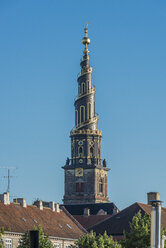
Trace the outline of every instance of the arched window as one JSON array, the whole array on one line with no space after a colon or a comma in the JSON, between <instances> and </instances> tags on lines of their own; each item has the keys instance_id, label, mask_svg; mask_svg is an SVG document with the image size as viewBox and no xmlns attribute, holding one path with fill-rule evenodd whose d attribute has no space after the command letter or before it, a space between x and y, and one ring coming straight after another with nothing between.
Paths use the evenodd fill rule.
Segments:
<instances>
[{"instance_id":1,"label":"arched window","mask_svg":"<svg viewBox=\"0 0 166 248\"><path fill-rule=\"evenodd\" d=\"M90 88L90 84L88 80L87 82L87 90L88 92Z\"/></svg>"},{"instance_id":2,"label":"arched window","mask_svg":"<svg viewBox=\"0 0 166 248\"><path fill-rule=\"evenodd\" d=\"M82 94L86 93L85 92L85 83L82 83Z\"/></svg>"},{"instance_id":3,"label":"arched window","mask_svg":"<svg viewBox=\"0 0 166 248\"><path fill-rule=\"evenodd\" d=\"M74 156L74 146L72 144L72 159Z\"/></svg>"},{"instance_id":4,"label":"arched window","mask_svg":"<svg viewBox=\"0 0 166 248\"><path fill-rule=\"evenodd\" d=\"M83 157L83 148L84 147L80 146L78 148L78 155L79 157Z\"/></svg>"},{"instance_id":5,"label":"arched window","mask_svg":"<svg viewBox=\"0 0 166 248\"><path fill-rule=\"evenodd\" d=\"M82 153L83 152L83 148L81 147L79 147L79 153Z\"/></svg>"},{"instance_id":6,"label":"arched window","mask_svg":"<svg viewBox=\"0 0 166 248\"><path fill-rule=\"evenodd\" d=\"M78 110L75 110L75 124L77 127L78 123Z\"/></svg>"},{"instance_id":7,"label":"arched window","mask_svg":"<svg viewBox=\"0 0 166 248\"><path fill-rule=\"evenodd\" d=\"M101 178L99 181L99 193L103 193L103 180Z\"/></svg>"},{"instance_id":8,"label":"arched window","mask_svg":"<svg viewBox=\"0 0 166 248\"><path fill-rule=\"evenodd\" d=\"M90 149L90 157L93 157L94 155L94 148L92 146Z\"/></svg>"},{"instance_id":9,"label":"arched window","mask_svg":"<svg viewBox=\"0 0 166 248\"><path fill-rule=\"evenodd\" d=\"M80 95L81 94L80 89L80 84L78 87L78 95Z\"/></svg>"},{"instance_id":10,"label":"arched window","mask_svg":"<svg viewBox=\"0 0 166 248\"><path fill-rule=\"evenodd\" d=\"M100 159L101 155L101 151L99 147L98 149L98 156Z\"/></svg>"},{"instance_id":11,"label":"arched window","mask_svg":"<svg viewBox=\"0 0 166 248\"><path fill-rule=\"evenodd\" d=\"M84 106L80 106L80 123L84 122L85 120L85 107Z\"/></svg>"},{"instance_id":12,"label":"arched window","mask_svg":"<svg viewBox=\"0 0 166 248\"><path fill-rule=\"evenodd\" d=\"M88 119L91 119L92 115L91 114L91 103L88 103Z\"/></svg>"}]
</instances>

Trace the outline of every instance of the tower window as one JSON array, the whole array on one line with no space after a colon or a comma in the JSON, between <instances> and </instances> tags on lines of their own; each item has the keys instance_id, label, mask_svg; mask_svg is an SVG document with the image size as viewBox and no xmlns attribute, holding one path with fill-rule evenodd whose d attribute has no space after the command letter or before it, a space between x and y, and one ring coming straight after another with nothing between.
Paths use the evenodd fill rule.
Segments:
<instances>
[{"instance_id":1,"label":"tower window","mask_svg":"<svg viewBox=\"0 0 166 248\"><path fill-rule=\"evenodd\" d=\"M85 83L82 83L82 94L86 93L85 92Z\"/></svg>"},{"instance_id":2,"label":"tower window","mask_svg":"<svg viewBox=\"0 0 166 248\"><path fill-rule=\"evenodd\" d=\"M90 88L89 81L87 81L87 90L89 91Z\"/></svg>"},{"instance_id":3,"label":"tower window","mask_svg":"<svg viewBox=\"0 0 166 248\"><path fill-rule=\"evenodd\" d=\"M80 182L82 183L76 183L76 192L84 192L84 183Z\"/></svg>"},{"instance_id":4,"label":"tower window","mask_svg":"<svg viewBox=\"0 0 166 248\"><path fill-rule=\"evenodd\" d=\"M83 151L82 147L79 147L79 153L82 153Z\"/></svg>"},{"instance_id":5,"label":"tower window","mask_svg":"<svg viewBox=\"0 0 166 248\"><path fill-rule=\"evenodd\" d=\"M92 146L90 149L90 157L93 157L94 155L94 150Z\"/></svg>"},{"instance_id":6,"label":"tower window","mask_svg":"<svg viewBox=\"0 0 166 248\"><path fill-rule=\"evenodd\" d=\"M74 156L74 146L72 144L72 159Z\"/></svg>"},{"instance_id":7,"label":"tower window","mask_svg":"<svg viewBox=\"0 0 166 248\"><path fill-rule=\"evenodd\" d=\"M78 123L78 110L76 110L75 113L75 124L77 127Z\"/></svg>"},{"instance_id":8,"label":"tower window","mask_svg":"<svg viewBox=\"0 0 166 248\"><path fill-rule=\"evenodd\" d=\"M79 146L78 151L78 155L79 157L83 157L83 147L81 146Z\"/></svg>"},{"instance_id":9,"label":"tower window","mask_svg":"<svg viewBox=\"0 0 166 248\"><path fill-rule=\"evenodd\" d=\"M99 147L98 149L98 156L100 159L101 156L101 152Z\"/></svg>"},{"instance_id":10,"label":"tower window","mask_svg":"<svg viewBox=\"0 0 166 248\"><path fill-rule=\"evenodd\" d=\"M100 179L99 184L99 193L103 193L103 181L104 180Z\"/></svg>"},{"instance_id":11,"label":"tower window","mask_svg":"<svg viewBox=\"0 0 166 248\"><path fill-rule=\"evenodd\" d=\"M84 106L80 106L80 123L85 121L85 107Z\"/></svg>"},{"instance_id":12,"label":"tower window","mask_svg":"<svg viewBox=\"0 0 166 248\"><path fill-rule=\"evenodd\" d=\"M88 119L91 119L91 103L88 103Z\"/></svg>"}]
</instances>

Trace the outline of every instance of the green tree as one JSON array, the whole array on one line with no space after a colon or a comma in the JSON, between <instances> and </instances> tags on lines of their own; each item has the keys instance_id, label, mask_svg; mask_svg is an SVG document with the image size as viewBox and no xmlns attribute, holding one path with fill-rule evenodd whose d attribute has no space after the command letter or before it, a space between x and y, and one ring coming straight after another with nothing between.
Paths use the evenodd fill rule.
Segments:
<instances>
[{"instance_id":1,"label":"green tree","mask_svg":"<svg viewBox=\"0 0 166 248\"><path fill-rule=\"evenodd\" d=\"M117 243L119 242L114 241L112 237L107 235L106 231L104 234L105 235L99 235L97 238L96 235L92 230L90 233L91 234L87 234L80 237L75 243L76 244L71 247L74 248L121 248L121 245Z\"/></svg>"},{"instance_id":2,"label":"green tree","mask_svg":"<svg viewBox=\"0 0 166 248\"><path fill-rule=\"evenodd\" d=\"M161 232L161 236L164 235L166 236L166 228L163 228ZM166 239L164 243L164 248L166 248Z\"/></svg>"},{"instance_id":3,"label":"green tree","mask_svg":"<svg viewBox=\"0 0 166 248\"><path fill-rule=\"evenodd\" d=\"M151 223L150 216L146 214L142 216L141 211L139 211L133 218L131 223L130 224L130 232L128 233L124 233L125 238L123 244L122 242L123 247L128 248L148 248L150 245L150 225Z\"/></svg>"},{"instance_id":4,"label":"green tree","mask_svg":"<svg viewBox=\"0 0 166 248\"><path fill-rule=\"evenodd\" d=\"M2 238L2 234L4 234L4 228L1 228L0 233L0 240L2 241L3 239ZM0 243L0 248L4 248L4 242L1 242Z\"/></svg>"},{"instance_id":5,"label":"green tree","mask_svg":"<svg viewBox=\"0 0 166 248\"><path fill-rule=\"evenodd\" d=\"M38 230L39 232L39 248L53 248L53 244L52 243L48 238L49 237L45 236L41 226L39 225L38 227L34 227L34 230ZM20 240L20 245L19 243L18 248L28 248L30 247L30 243L29 232L25 232L22 236L22 238Z\"/></svg>"}]
</instances>

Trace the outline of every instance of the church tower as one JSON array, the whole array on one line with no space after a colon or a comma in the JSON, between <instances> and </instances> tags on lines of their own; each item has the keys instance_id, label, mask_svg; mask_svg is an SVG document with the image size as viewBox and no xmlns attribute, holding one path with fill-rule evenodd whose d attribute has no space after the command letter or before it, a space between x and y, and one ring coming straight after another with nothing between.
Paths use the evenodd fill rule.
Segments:
<instances>
[{"instance_id":1,"label":"church tower","mask_svg":"<svg viewBox=\"0 0 166 248\"><path fill-rule=\"evenodd\" d=\"M92 68L89 62L89 53L88 46L90 43L90 39L88 36L88 26L83 30L85 30L85 35L82 41L85 47L83 53L83 57L80 62L81 70L79 74L77 79L78 85L78 94L74 104L75 108L75 127L71 130L70 134L71 142L71 159L67 158L66 163L63 167L65 174L65 192L63 200L64 204L70 204L103 203L109 202L107 194L107 175L108 169L106 165L106 161L101 159L101 144L102 132L98 130L97 126L98 122L98 116L95 112L95 93L96 89L92 84Z\"/></svg>"}]
</instances>

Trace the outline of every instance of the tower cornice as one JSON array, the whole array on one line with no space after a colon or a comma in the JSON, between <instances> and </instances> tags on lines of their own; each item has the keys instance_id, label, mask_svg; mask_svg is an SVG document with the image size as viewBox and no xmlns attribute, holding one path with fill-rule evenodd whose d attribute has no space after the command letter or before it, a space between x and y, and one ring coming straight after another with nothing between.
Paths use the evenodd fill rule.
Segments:
<instances>
[{"instance_id":1,"label":"tower cornice","mask_svg":"<svg viewBox=\"0 0 166 248\"><path fill-rule=\"evenodd\" d=\"M97 130L93 130L87 129L86 130L82 129L83 130L72 130L70 133L70 137L74 135L96 135L102 137L102 131Z\"/></svg>"}]
</instances>

